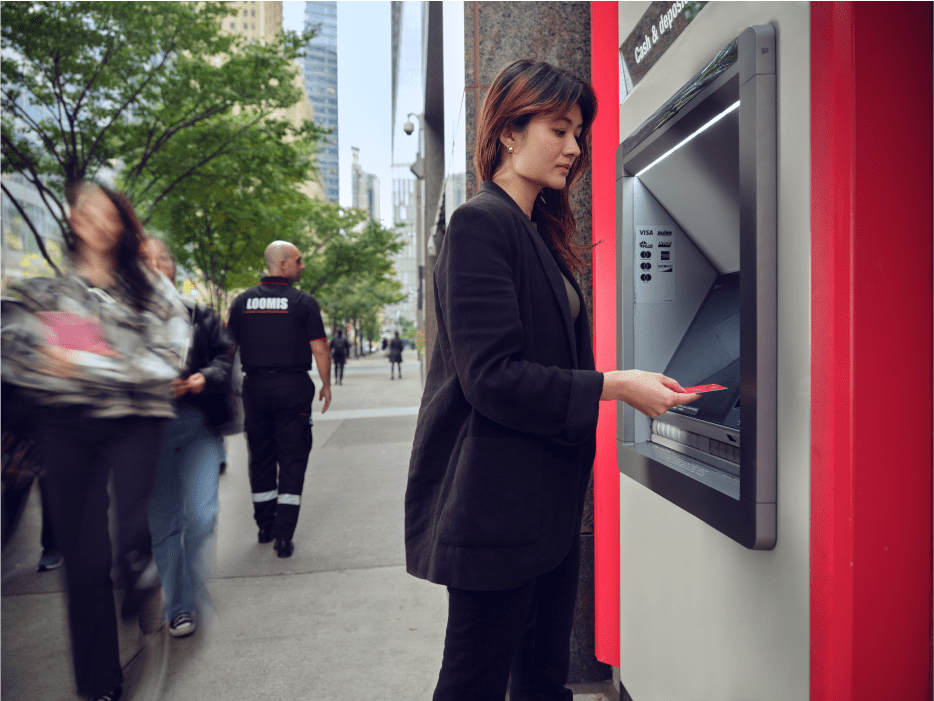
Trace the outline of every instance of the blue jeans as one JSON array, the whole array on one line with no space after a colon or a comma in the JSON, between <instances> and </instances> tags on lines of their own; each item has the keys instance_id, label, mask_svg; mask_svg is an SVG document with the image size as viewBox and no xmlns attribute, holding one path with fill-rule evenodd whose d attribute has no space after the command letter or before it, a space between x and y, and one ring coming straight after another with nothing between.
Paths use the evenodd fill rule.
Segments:
<instances>
[{"instance_id":1,"label":"blue jeans","mask_svg":"<svg viewBox=\"0 0 934 701\"><path fill-rule=\"evenodd\" d=\"M211 434L205 427L202 411L180 401L178 417L167 424L149 510L149 523L152 536L153 554L159 573L165 598L166 615L169 621L182 612L195 612L213 568L213 540L218 510L218 467L223 458L223 438Z\"/></svg>"}]
</instances>

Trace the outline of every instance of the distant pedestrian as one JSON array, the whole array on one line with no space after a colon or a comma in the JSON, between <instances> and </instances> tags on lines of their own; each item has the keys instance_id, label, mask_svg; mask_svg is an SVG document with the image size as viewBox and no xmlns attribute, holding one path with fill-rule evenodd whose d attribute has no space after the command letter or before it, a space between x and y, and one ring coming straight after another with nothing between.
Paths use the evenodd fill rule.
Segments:
<instances>
[{"instance_id":1,"label":"distant pedestrian","mask_svg":"<svg viewBox=\"0 0 934 701\"><path fill-rule=\"evenodd\" d=\"M294 289L291 284L299 280L304 267L298 247L284 241L275 241L266 248L265 260L269 274L261 283L238 296L231 307L228 328L239 347L245 378L243 388L245 427L250 454L250 478L259 543L273 541L279 557L290 557L293 551L292 539L298 518L305 473L312 444L311 414L315 388L309 374L313 354L322 384L320 399L324 401L323 414L331 402L330 375L330 352L318 304L310 294Z\"/></svg>"},{"instance_id":2,"label":"distant pedestrian","mask_svg":"<svg viewBox=\"0 0 934 701\"><path fill-rule=\"evenodd\" d=\"M218 467L225 460L223 439L218 429L232 418L228 400L234 346L217 313L187 297L179 296L190 314L193 336L186 363L180 378L173 381L173 391L177 401L178 416L167 424L149 508L149 523L152 536L153 553L162 583L170 636L183 637L195 632L197 613L203 611L207 597L205 588L213 566L213 544L218 508ZM148 239L141 248L141 255L150 268L163 274L174 284L176 276L175 260L165 244L156 239Z\"/></svg>"},{"instance_id":3,"label":"distant pedestrian","mask_svg":"<svg viewBox=\"0 0 934 701\"><path fill-rule=\"evenodd\" d=\"M151 274L138 257L143 230L127 197L86 182L68 190L69 220L77 248L68 255L67 274L53 279L28 279L19 285L22 307L17 318L4 318L2 371L4 379L24 388L37 406L36 443L45 470L54 531L64 559L72 653L77 692L95 701L115 701L121 697L123 677L111 573L113 548L108 527L108 485L112 483L118 526L116 553L126 592L120 613L126 618L139 612L155 591L144 576L152 561L146 511L166 419L175 417L170 384L182 365L189 341L187 314L172 286L162 276Z\"/></svg>"},{"instance_id":4,"label":"distant pedestrian","mask_svg":"<svg viewBox=\"0 0 934 701\"><path fill-rule=\"evenodd\" d=\"M394 379L395 370L398 365L399 380L402 379L401 369L402 353L404 346L404 342L400 339L399 332L395 332L395 336L389 343L389 359L391 366L391 380Z\"/></svg>"},{"instance_id":5,"label":"distant pedestrian","mask_svg":"<svg viewBox=\"0 0 934 701\"><path fill-rule=\"evenodd\" d=\"M344 368L349 351L349 343L343 336L342 330L336 330L336 338L331 341L330 346L332 359L334 363L334 371L337 384L342 384Z\"/></svg>"}]
</instances>

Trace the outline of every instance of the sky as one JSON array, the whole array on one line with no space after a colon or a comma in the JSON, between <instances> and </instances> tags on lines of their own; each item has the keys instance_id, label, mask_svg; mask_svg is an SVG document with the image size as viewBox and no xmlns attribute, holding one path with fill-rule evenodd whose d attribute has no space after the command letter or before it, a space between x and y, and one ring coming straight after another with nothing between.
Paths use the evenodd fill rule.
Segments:
<instances>
[{"instance_id":1,"label":"sky","mask_svg":"<svg viewBox=\"0 0 934 701\"><path fill-rule=\"evenodd\" d=\"M385 226L392 225L391 178L391 42L390 1L346 1L337 3L338 81L338 122L340 170L340 204L350 206L350 191L351 146L360 148L360 161L364 170L379 177L381 188L380 197L381 219ZM285 29L299 31L303 28L305 1L285 0L283 4L283 23Z\"/></svg>"}]
</instances>

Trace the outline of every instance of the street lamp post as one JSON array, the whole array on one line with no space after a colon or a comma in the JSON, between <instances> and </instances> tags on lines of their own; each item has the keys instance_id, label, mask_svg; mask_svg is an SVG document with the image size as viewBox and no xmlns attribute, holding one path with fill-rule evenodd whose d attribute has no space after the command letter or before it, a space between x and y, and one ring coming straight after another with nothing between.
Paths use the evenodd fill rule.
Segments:
<instances>
[{"instance_id":1,"label":"street lamp post","mask_svg":"<svg viewBox=\"0 0 934 701\"><path fill-rule=\"evenodd\" d=\"M424 279L426 266L425 215L423 203L423 192L425 176L425 167L423 155L424 141L423 114L408 113L408 119L403 126L404 131L408 136L413 134L415 126L410 118L416 118L419 126L418 145L415 162L410 166L410 170L416 178L416 195L415 199L416 213L416 238L419 294L416 312L416 328L418 333L426 338L424 301L425 297L424 292L427 281ZM422 382L424 384L425 361L419 363Z\"/></svg>"}]
</instances>

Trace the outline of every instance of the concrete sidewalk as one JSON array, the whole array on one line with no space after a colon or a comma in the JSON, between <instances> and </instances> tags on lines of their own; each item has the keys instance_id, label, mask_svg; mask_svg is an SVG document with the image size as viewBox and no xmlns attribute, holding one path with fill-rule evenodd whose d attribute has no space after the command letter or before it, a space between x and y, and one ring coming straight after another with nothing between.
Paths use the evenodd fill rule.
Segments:
<instances>
[{"instance_id":1,"label":"concrete sidewalk","mask_svg":"<svg viewBox=\"0 0 934 701\"><path fill-rule=\"evenodd\" d=\"M388 361L380 355L348 361L342 385L334 386L331 409L323 415L315 401L312 451L292 558L279 559L270 545L257 544L247 472L246 440L242 434L227 438L228 469L221 477L216 574L210 587L216 613L189 638L172 639L165 630L146 637L132 624L121 629L122 656L127 672L124 699L172 701L392 699L398 701L430 700L440 665L446 616L446 590L407 575L404 568L403 503L408 463L421 393L418 365L411 350L404 355L403 379L390 380ZM45 701L74 700L61 570L40 574L34 568L40 554L38 493L33 494L19 529L2 557L2 698L6 701L41 699ZM606 698L583 687L574 697L582 701Z\"/></svg>"}]
</instances>

